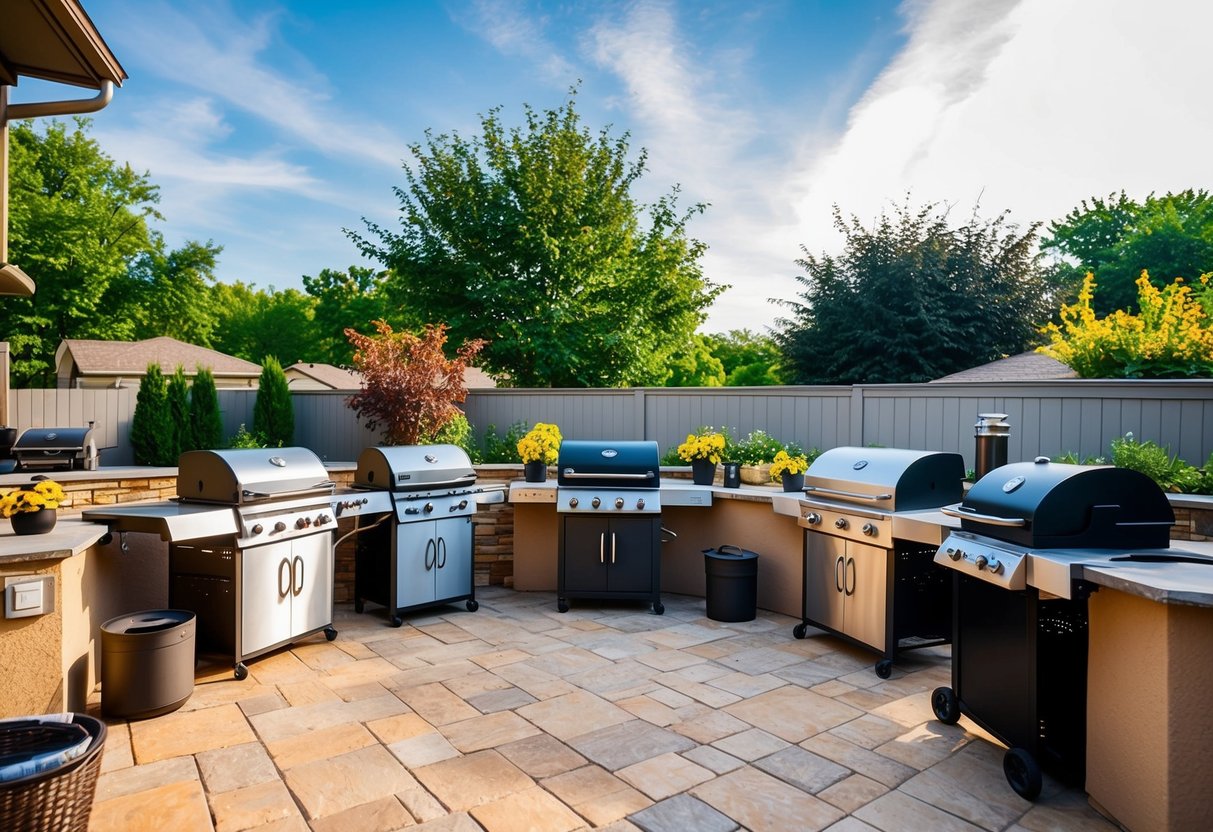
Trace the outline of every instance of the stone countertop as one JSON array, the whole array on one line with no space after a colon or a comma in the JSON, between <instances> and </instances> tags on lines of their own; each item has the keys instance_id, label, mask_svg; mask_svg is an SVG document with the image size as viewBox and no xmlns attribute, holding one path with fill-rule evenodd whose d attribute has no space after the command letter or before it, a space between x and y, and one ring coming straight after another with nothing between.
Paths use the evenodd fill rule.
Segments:
<instances>
[{"instance_id":1,"label":"stone countertop","mask_svg":"<svg viewBox=\"0 0 1213 832\"><path fill-rule=\"evenodd\" d=\"M9 563L44 560L62 560L82 553L108 533L106 526L75 519L68 519L60 516L54 528L48 533L37 535L17 535L12 532L10 521L0 518L0 563Z\"/></svg>"},{"instance_id":2,"label":"stone countertop","mask_svg":"<svg viewBox=\"0 0 1213 832\"><path fill-rule=\"evenodd\" d=\"M798 493L785 493L777 486L751 486L743 485L737 488L726 488L720 485L702 486L683 479L666 479L661 481L660 494L663 507L710 506L714 499L727 499L770 503L779 505L790 504L790 510L776 509L777 513L798 517L797 501ZM539 483L514 480L509 487L509 503L556 503L557 480L549 479Z\"/></svg>"},{"instance_id":3,"label":"stone countertop","mask_svg":"<svg viewBox=\"0 0 1213 832\"><path fill-rule=\"evenodd\" d=\"M1120 562L1084 565L1082 569L1084 579L1100 586L1104 586L1160 603L1208 607L1213 607L1213 564ZM1213 542L1189 541L1175 541L1174 548L1213 558Z\"/></svg>"}]
</instances>

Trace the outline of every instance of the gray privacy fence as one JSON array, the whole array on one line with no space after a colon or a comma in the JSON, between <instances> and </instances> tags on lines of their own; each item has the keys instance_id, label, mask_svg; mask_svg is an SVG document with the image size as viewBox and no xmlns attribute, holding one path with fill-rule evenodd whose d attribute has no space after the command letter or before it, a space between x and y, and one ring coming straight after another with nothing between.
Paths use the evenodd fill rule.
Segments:
<instances>
[{"instance_id":1,"label":"gray privacy fence","mask_svg":"<svg viewBox=\"0 0 1213 832\"><path fill-rule=\"evenodd\" d=\"M781 440L824 449L844 445L873 445L959 452L973 465L973 428L978 412L1005 412L1012 427L1008 456L1011 462L1071 451L1083 456L1107 455L1110 442L1130 431L1139 439L1157 441L1192 464L1203 465L1213 451L1213 380L1121 381L1066 380L1045 382L730 388L655 388L610 390L518 389L478 390L470 393L464 409L479 436L492 424L501 434L514 423L554 422L568 439L656 439L664 453L701 424L727 429L739 437L759 428ZM132 464L128 433L136 395L132 390L47 390L11 390L9 416L13 427L80 426L95 420L104 466ZM349 393L308 391L293 393L296 419L295 442L332 461L354 461L361 449L379 441L344 404ZM226 435L232 436L242 423L251 429L256 390L219 390Z\"/></svg>"}]
</instances>

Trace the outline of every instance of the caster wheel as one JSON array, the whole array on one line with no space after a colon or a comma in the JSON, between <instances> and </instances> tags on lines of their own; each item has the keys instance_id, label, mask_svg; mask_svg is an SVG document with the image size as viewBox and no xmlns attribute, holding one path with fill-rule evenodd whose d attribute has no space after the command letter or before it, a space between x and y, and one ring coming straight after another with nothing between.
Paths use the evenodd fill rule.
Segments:
<instances>
[{"instance_id":1,"label":"caster wheel","mask_svg":"<svg viewBox=\"0 0 1213 832\"><path fill-rule=\"evenodd\" d=\"M234 678L239 681L248 677L248 668L242 663L237 663L234 668Z\"/></svg>"},{"instance_id":2,"label":"caster wheel","mask_svg":"<svg viewBox=\"0 0 1213 832\"><path fill-rule=\"evenodd\" d=\"M959 703L952 689L948 687L938 687L933 692L931 698L932 709L938 720L946 724L954 724L958 721L960 714Z\"/></svg>"},{"instance_id":3,"label":"caster wheel","mask_svg":"<svg viewBox=\"0 0 1213 832\"><path fill-rule=\"evenodd\" d=\"M358 614L362 614L364 611L364 604L361 599L357 599L354 603L354 611Z\"/></svg>"},{"instance_id":4,"label":"caster wheel","mask_svg":"<svg viewBox=\"0 0 1213 832\"><path fill-rule=\"evenodd\" d=\"M665 608L663 604L659 601L653 603L653 610L654 614L659 615L663 615Z\"/></svg>"},{"instance_id":5,"label":"caster wheel","mask_svg":"<svg viewBox=\"0 0 1213 832\"><path fill-rule=\"evenodd\" d=\"M479 603L474 600L468 600L465 605L468 612L476 612L479 608Z\"/></svg>"},{"instance_id":6,"label":"caster wheel","mask_svg":"<svg viewBox=\"0 0 1213 832\"><path fill-rule=\"evenodd\" d=\"M804 639L807 634L807 624L804 623L796 624L793 630L793 634L796 639Z\"/></svg>"},{"instance_id":7,"label":"caster wheel","mask_svg":"<svg viewBox=\"0 0 1213 832\"><path fill-rule=\"evenodd\" d=\"M401 626L403 622L403 618L398 615L392 615L390 618L390 623L392 627L397 628Z\"/></svg>"},{"instance_id":8,"label":"caster wheel","mask_svg":"<svg viewBox=\"0 0 1213 832\"><path fill-rule=\"evenodd\" d=\"M326 640L333 641L337 637L338 631L334 628L330 626L330 627L325 628L324 633Z\"/></svg>"},{"instance_id":9,"label":"caster wheel","mask_svg":"<svg viewBox=\"0 0 1213 832\"><path fill-rule=\"evenodd\" d=\"M1015 792L1028 801L1033 801L1039 796L1042 786L1042 775L1040 767L1031 754L1021 748L1010 748L1004 756L1003 766L1005 775L1009 783Z\"/></svg>"},{"instance_id":10,"label":"caster wheel","mask_svg":"<svg viewBox=\"0 0 1213 832\"><path fill-rule=\"evenodd\" d=\"M891 660L884 659L876 663L875 668L875 672L878 677L882 679L887 679L891 676L893 664Z\"/></svg>"},{"instance_id":11,"label":"caster wheel","mask_svg":"<svg viewBox=\"0 0 1213 832\"><path fill-rule=\"evenodd\" d=\"M569 609L568 603L563 600L558 600L557 607L559 613L567 613Z\"/></svg>"}]
</instances>

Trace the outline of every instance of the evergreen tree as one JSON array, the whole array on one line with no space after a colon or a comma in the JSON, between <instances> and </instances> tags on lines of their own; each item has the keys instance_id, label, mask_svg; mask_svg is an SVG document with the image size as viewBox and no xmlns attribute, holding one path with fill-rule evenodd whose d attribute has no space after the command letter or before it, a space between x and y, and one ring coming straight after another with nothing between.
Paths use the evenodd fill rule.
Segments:
<instances>
[{"instance_id":1,"label":"evergreen tree","mask_svg":"<svg viewBox=\"0 0 1213 832\"><path fill-rule=\"evenodd\" d=\"M223 440L222 421L214 378L210 368L198 367L190 397L189 419L195 449L216 449L221 447Z\"/></svg>"},{"instance_id":2,"label":"evergreen tree","mask_svg":"<svg viewBox=\"0 0 1213 832\"><path fill-rule=\"evenodd\" d=\"M279 362L274 356L268 356L263 361L254 411L253 430L264 437L269 446L280 446L289 445L293 443L294 423L293 404L285 375Z\"/></svg>"},{"instance_id":3,"label":"evergreen tree","mask_svg":"<svg viewBox=\"0 0 1213 832\"><path fill-rule=\"evenodd\" d=\"M182 366L178 365L173 375L167 382L167 403L170 423L172 430L169 450L175 460L183 452L195 449L194 439L189 418L189 386Z\"/></svg>"},{"instance_id":4,"label":"evergreen tree","mask_svg":"<svg viewBox=\"0 0 1213 832\"><path fill-rule=\"evenodd\" d=\"M169 466L177 463L176 455L172 453L173 427L170 417L166 383L158 363L153 363L148 366L146 374L140 386L131 425L131 442L137 464Z\"/></svg>"}]
</instances>

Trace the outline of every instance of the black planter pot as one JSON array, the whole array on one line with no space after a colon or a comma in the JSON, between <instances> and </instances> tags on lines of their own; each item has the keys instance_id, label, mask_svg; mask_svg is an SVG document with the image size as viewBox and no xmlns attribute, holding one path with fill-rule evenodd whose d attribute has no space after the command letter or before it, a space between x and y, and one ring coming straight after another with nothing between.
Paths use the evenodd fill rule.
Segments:
<instances>
[{"instance_id":1,"label":"black planter pot","mask_svg":"<svg viewBox=\"0 0 1213 832\"><path fill-rule=\"evenodd\" d=\"M534 483L545 482L547 477L547 466L545 462L538 461L528 462L524 464L524 475L525 481Z\"/></svg>"},{"instance_id":2,"label":"black planter pot","mask_svg":"<svg viewBox=\"0 0 1213 832\"><path fill-rule=\"evenodd\" d=\"M712 485L715 476L716 464L708 460L694 460L691 462L692 472L692 477L694 484L701 485Z\"/></svg>"},{"instance_id":3,"label":"black planter pot","mask_svg":"<svg viewBox=\"0 0 1213 832\"><path fill-rule=\"evenodd\" d=\"M43 534L49 532L55 527L57 520L56 509L42 509L34 512L20 512L13 514L10 520L14 534L23 535Z\"/></svg>"},{"instance_id":4,"label":"black planter pot","mask_svg":"<svg viewBox=\"0 0 1213 832\"><path fill-rule=\"evenodd\" d=\"M784 492L794 492L803 490L804 484L804 473L796 474L784 473L780 475Z\"/></svg>"}]
</instances>

